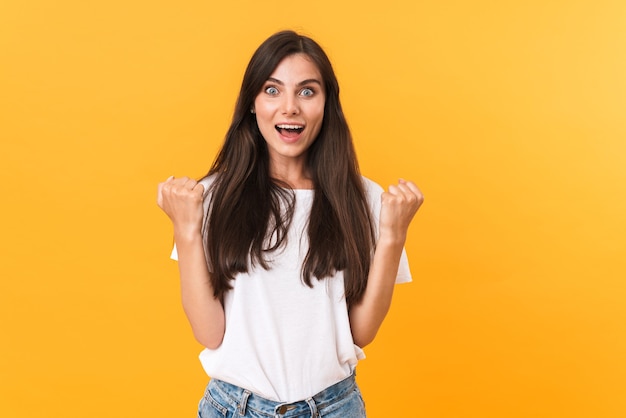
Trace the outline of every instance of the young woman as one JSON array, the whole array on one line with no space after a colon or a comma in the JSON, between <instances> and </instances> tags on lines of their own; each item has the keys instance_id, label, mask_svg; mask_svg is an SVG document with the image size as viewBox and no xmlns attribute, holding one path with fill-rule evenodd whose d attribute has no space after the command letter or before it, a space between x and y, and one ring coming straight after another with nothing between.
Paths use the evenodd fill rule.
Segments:
<instances>
[{"instance_id":1,"label":"young woman","mask_svg":"<svg viewBox=\"0 0 626 418\"><path fill-rule=\"evenodd\" d=\"M404 248L408 226L424 199L414 183L402 180L385 190L360 175L350 134L339 100L339 87L329 59L316 42L289 30L270 36L253 55L245 73L231 125L222 148L206 177L198 182L188 178L169 178L158 186L158 204L173 222L176 247L173 254L179 265L183 306L197 340L206 347L199 358L211 379L199 406L198 417L365 417L364 404L354 378L355 365L363 356L362 348L373 340L390 306L394 283L411 280Z\"/></svg>"}]
</instances>

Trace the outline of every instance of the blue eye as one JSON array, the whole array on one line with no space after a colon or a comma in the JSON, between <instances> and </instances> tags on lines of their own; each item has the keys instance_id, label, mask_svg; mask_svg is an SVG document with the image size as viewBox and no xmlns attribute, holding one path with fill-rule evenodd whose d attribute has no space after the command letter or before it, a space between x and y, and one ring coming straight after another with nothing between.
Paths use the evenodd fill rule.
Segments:
<instances>
[{"instance_id":1,"label":"blue eye","mask_svg":"<svg viewBox=\"0 0 626 418\"><path fill-rule=\"evenodd\" d=\"M306 88L302 90L300 94L303 96L309 97L315 94L313 90L309 88Z\"/></svg>"},{"instance_id":2,"label":"blue eye","mask_svg":"<svg viewBox=\"0 0 626 418\"><path fill-rule=\"evenodd\" d=\"M278 94L278 89L274 87L267 87L265 90L266 93L271 95L275 95Z\"/></svg>"}]
</instances>

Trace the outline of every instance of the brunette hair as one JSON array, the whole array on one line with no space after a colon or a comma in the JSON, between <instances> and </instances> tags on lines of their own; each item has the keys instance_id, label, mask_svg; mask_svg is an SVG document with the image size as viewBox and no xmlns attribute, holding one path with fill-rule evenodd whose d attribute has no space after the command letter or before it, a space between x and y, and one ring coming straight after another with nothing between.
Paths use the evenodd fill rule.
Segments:
<instances>
[{"instance_id":1,"label":"brunette hair","mask_svg":"<svg viewBox=\"0 0 626 418\"><path fill-rule=\"evenodd\" d=\"M279 63L286 57L296 54L305 54L319 69L324 84L326 97L323 120L319 135L307 151L307 162L315 189L308 227L309 248L302 270L302 281L312 287L312 278L323 279L343 269L346 300L349 306L363 298L375 243L375 232L349 129L340 104L338 83L329 59L320 46L310 38L291 31L282 31L273 35L263 42L253 55L245 72L231 125L226 135L224 143L207 176L215 175L215 180L209 191L212 195L205 223L205 245L215 296L223 299L224 293L232 287L230 282L238 273L247 272L252 264L268 269L270 265L264 255L279 248L286 240L294 209L295 195L287 185L270 176L268 150L251 109L257 96Z\"/></svg>"}]
</instances>

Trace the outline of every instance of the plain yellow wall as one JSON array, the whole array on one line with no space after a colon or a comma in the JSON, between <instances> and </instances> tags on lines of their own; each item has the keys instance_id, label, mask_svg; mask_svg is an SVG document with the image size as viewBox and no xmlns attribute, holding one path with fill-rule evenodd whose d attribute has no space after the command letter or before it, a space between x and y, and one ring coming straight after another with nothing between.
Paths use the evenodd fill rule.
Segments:
<instances>
[{"instance_id":1,"label":"plain yellow wall","mask_svg":"<svg viewBox=\"0 0 626 418\"><path fill-rule=\"evenodd\" d=\"M155 203L156 184L170 175L201 176L208 168L227 128L245 65L256 46L275 31L290 27L313 36L328 50L340 80L343 104L352 128L363 173L386 186L400 177L416 180L427 200L412 228L407 246L415 282L397 288L393 309L358 373L371 417L485 418L490 417L563 417L614 418L626 416L626 4L622 0L498 1L477 0L264 2L260 1L82 1L6 0L0 3L0 232L0 417L192 417L207 380L196 357L201 348L195 343L180 306L176 264L168 259L172 228Z\"/></svg>"}]
</instances>

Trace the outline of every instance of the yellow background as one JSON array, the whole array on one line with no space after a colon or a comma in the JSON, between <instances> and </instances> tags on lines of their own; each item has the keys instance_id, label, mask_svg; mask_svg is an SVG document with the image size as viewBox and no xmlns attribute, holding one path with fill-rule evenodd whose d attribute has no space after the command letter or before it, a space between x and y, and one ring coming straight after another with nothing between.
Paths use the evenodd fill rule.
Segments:
<instances>
[{"instance_id":1,"label":"yellow background","mask_svg":"<svg viewBox=\"0 0 626 418\"><path fill-rule=\"evenodd\" d=\"M342 100L354 135L363 173L385 186L400 177L414 179L426 194L426 203L412 226L407 246L415 282L397 288L392 311L358 371L370 417L581 417L626 417L626 4L622 0L498 1L475 0L262 2L164 1L5 0L0 3L0 257L0 417L192 417L207 380L196 357L199 351L180 307L176 265L168 259L172 228L155 203L156 184L172 174L198 177L206 172L227 128L246 62L260 42L278 29L293 28L314 36L329 52L342 87Z\"/></svg>"}]
</instances>

